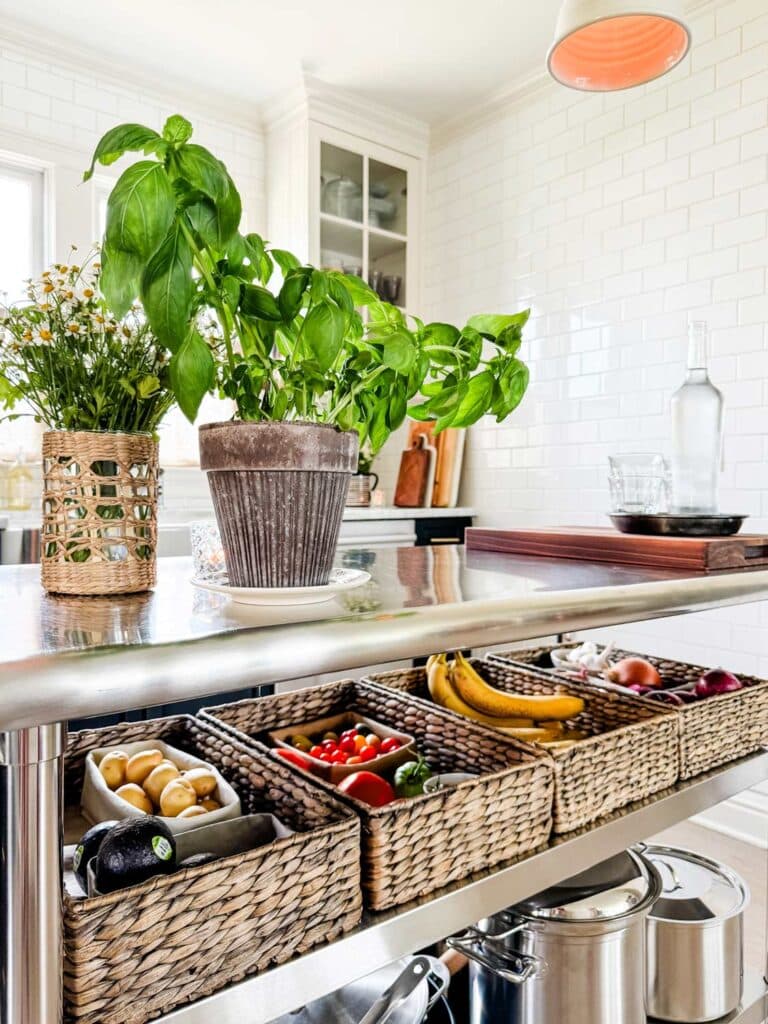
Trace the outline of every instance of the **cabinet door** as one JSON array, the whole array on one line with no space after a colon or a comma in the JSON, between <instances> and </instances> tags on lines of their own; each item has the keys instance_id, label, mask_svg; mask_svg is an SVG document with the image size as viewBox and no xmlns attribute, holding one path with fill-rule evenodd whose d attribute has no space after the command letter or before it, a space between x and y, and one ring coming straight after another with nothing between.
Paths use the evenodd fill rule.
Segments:
<instances>
[{"instance_id":1,"label":"cabinet door","mask_svg":"<svg viewBox=\"0 0 768 1024\"><path fill-rule=\"evenodd\" d=\"M315 264L359 275L385 299L410 312L418 312L420 283L419 246L422 177L420 160L313 121L310 138L310 258Z\"/></svg>"}]
</instances>

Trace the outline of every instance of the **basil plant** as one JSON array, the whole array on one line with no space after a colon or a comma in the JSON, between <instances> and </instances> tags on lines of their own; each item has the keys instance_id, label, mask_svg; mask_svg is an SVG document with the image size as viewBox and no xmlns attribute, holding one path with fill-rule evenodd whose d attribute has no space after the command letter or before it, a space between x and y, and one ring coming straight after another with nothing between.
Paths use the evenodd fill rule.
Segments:
<instances>
[{"instance_id":1,"label":"basil plant","mask_svg":"<svg viewBox=\"0 0 768 1024\"><path fill-rule=\"evenodd\" d=\"M256 234L241 234L241 197L224 164L205 148L191 141L192 125L179 114L169 118L161 133L137 124L123 124L108 131L97 145L86 181L97 163L108 166L130 151L144 154L120 176L109 197L102 255L101 291L116 317L121 317L139 297L154 334L170 352L170 381L179 405L192 421L204 395L212 390L233 400L239 418L249 421L296 420L328 423L356 431L374 455L406 416L436 422L436 428L467 427L488 413L503 421L521 402L528 384L528 368L517 356L528 313L472 316L462 329L445 323L426 323L383 301L360 278L305 265L287 251L273 247Z\"/></svg>"}]
</instances>

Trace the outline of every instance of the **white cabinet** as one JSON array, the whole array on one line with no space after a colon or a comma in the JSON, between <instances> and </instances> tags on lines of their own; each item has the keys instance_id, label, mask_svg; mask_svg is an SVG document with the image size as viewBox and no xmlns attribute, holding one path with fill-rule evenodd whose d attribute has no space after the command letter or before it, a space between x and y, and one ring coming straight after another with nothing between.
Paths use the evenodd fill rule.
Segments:
<instances>
[{"instance_id":1,"label":"white cabinet","mask_svg":"<svg viewBox=\"0 0 768 1024\"><path fill-rule=\"evenodd\" d=\"M316 266L338 269L361 276L385 299L412 313L420 310L421 246L425 163L429 133L425 124L364 102L344 92L307 78L301 96L273 117L267 127L268 238L274 245L290 249Z\"/></svg>"}]
</instances>

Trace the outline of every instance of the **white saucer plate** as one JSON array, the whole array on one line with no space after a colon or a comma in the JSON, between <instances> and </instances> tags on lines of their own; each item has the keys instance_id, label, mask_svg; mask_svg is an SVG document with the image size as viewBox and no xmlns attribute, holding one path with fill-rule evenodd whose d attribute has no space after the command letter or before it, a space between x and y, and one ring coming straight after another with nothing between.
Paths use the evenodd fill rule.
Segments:
<instances>
[{"instance_id":1,"label":"white saucer plate","mask_svg":"<svg viewBox=\"0 0 768 1024\"><path fill-rule=\"evenodd\" d=\"M229 597L234 603L256 606L291 606L322 603L331 600L339 594L361 586L371 579L370 573L363 570L339 568L331 571L327 585L287 588L245 588L230 586L226 581L226 577L220 577L215 580L204 580L193 578L191 582L195 587Z\"/></svg>"}]
</instances>

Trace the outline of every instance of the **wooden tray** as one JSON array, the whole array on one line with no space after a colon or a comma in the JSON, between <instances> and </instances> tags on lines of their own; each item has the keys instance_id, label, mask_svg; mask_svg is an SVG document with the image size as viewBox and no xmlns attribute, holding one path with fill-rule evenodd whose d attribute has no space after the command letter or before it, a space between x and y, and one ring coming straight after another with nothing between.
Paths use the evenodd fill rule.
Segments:
<instances>
[{"instance_id":1,"label":"wooden tray","mask_svg":"<svg viewBox=\"0 0 768 1024\"><path fill-rule=\"evenodd\" d=\"M702 571L756 568L768 565L768 536L746 534L723 538L687 538L628 535L604 528L550 528L507 530L472 528L466 529L465 542L468 549L494 551L529 556L557 557L595 562L621 563L649 567Z\"/></svg>"}]
</instances>

